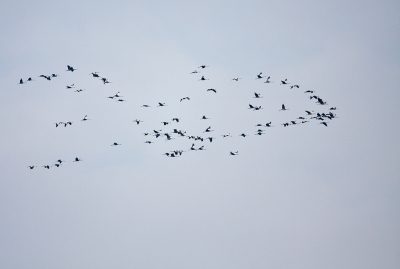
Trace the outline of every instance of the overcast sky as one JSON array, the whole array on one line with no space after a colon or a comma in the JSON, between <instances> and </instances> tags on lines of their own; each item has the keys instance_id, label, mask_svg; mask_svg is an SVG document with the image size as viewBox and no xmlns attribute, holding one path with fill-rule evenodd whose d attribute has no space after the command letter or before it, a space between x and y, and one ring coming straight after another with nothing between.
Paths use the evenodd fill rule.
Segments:
<instances>
[{"instance_id":1,"label":"overcast sky","mask_svg":"<svg viewBox=\"0 0 400 269\"><path fill-rule=\"evenodd\" d=\"M398 124L400 93L400 3L396 1L205 1L63 1L2 1L0 56L1 99L0 104L0 268L199 268L303 268L307 269L332 268L400 268L400 128ZM173 140L152 136L153 130L170 132L174 129L186 130L186 135L215 136L213 143L172 135ZM327 120L328 128L306 115L305 110L328 114L330 107L337 107L335 119ZM257 125L272 122L273 128L261 127L265 134L256 136ZM317 105L308 90L322 98L328 105ZM162 155L173 150L185 150L179 158ZM283 127L283 123L295 120L299 124L303 116L310 122ZM97 72L113 83L105 84L91 72ZM255 78L260 73L271 78L272 84ZM107 98L119 92L126 103ZM197 148L204 145L205 151L190 151L193 142ZM72 125L56 127L55 123L71 121ZM49 81L39 76L59 74ZM263 107L256 112L249 108L249 104ZM20 78L26 81L30 76L34 81L19 85ZM54 165L58 159L65 161L58 169ZM67 65L73 66L77 71L67 72ZM260 93L263 98L254 99L254 92ZM286 78L290 85L279 85ZM289 110L279 111L283 103ZM203 133L210 125L213 132ZM211 119L201 121L203 114ZM294 83L301 87L289 89ZM171 122L176 116L181 122ZM82 162L72 162L77 156ZM90 120L81 121L86 114ZM135 118L143 121L137 126ZM209 80L199 81L202 75ZM190 74L194 69L202 73ZM158 102L167 104L157 108ZM232 137L222 138L229 132Z\"/></svg>"}]
</instances>

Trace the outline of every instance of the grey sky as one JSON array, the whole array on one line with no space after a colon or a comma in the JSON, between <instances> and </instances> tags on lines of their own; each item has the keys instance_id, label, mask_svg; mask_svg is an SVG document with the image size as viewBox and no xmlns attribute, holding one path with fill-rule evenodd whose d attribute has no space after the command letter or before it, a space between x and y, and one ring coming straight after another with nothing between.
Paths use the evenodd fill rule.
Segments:
<instances>
[{"instance_id":1,"label":"grey sky","mask_svg":"<svg viewBox=\"0 0 400 269\"><path fill-rule=\"evenodd\" d=\"M337 1L333 3L317 1L155 1L127 3L123 1L23 1L17 2L3 1L0 34L0 73L2 93L0 104L0 257L0 268L329 268L400 268L400 262L400 186L399 125L400 26L398 1ZM331 106L338 106L337 117L326 127L313 120L308 123L284 128L281 124L305 115L304 111L327 112ZM213 143L174 136L174 140L165 142L164 138L144 137L142 133L161 129L167 133L176 128L187 131L187 135L202 135L207 126L212 126ZM205 145L206 151L184 152L180 158L168 158L161 154L177 149L188 151L193 142L198 147ZM265 129L266 135L254 136L255 124L271 122L275 127ZM312 89L330 105L318 106L305 92ZM106 85L88 74L96 71L113 82ZM106 97L121 92L127 102L119 103ZM42 165L53 165L57 159L66 160L60 168L43 169ZM271 77L271 85L255 79L260 72ZM278 83L286 78L301 89L292 89ZM54 122L73 121L72 126L55 128ZM53 73L61 75L49 81L37 76ZM170 121L175 116L182 120L163 127L161 121ZM247 109L249 103L264 107L259 112ZM19 86L19 78L36 80ZM76 72L66 72L67 64L76 67ZM263 99L253 99L254 92L262 93ZM283 102L291 110L279 111ZM229 151L239 151L239 156L230 156ZM217 88L217 93L206 92L208 88ZM157 107L157 102L164 102L169 106ZM233 137L221 138L224 133L231 133ZM72 162L75 157L82 158L83 162ZM140 119L144 122L137 126L134 119ZM201 74L188 74L197 68ZM211 80L197 81L203 75ZM242 132L251 135L245 138L239 137ZM178 102L185 95L192 99ZM91 120L82 123L85 114ZM210 120L199 120L205 114ZM110 147L116 141L122 146ZM199 70L204 63L210 67ZM65 89L75 83L75 89ZM37 166L31 171L27 165ZM155 144L144 144L151 139Z\"/></svg>"}]
</instances>

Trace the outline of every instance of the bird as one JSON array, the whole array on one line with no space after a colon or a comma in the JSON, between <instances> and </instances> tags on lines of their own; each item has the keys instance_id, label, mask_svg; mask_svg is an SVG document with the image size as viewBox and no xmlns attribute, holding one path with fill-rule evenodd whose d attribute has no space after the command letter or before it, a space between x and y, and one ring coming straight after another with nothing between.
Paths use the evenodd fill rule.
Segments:
<instances>
[{"instance_id":1,"label":"bird","mask_svg":"<svg viewBox=\"0 0 400 269\"><path fill-rule=\"evenodd\" d=\"M306 111L308 110L304 111L308 114L306 115L313 115L314 113L314 111Z\"/></svg>"},{"instance_id":2,"label":"bird","mask_svg":"<svg viewBox=\"0 0 400 269\"><path fill-rule=\"evenodd\" d=\"M255 106L254 105L253 110L257 110L264 109L260 106Z\"/></svg>"},{"instance_id":3,"label":"bird","mask_svg":"<svg viewBox=\"0 0 400 269\"><path fill-rule=\"evenodd\" d=\"M61 164L57 163L55 164L54 165L54 166L59 167L60 167Z\"/></svg>"},{"instance_id":4,"label":"bird","mask_svg":"<svg viewBox=\"0 0 400 269\"><path fill-rule=\"evenodd\" d=\"M259 136L264 134L266 133L260 132L256 132L255 136L256 135L260 135Z\"/></svg>"},{"instance_id":5,"label":"bird","mask_svg":"<svg viewBox=\"0 0 400 269\"><path fill-rule=\"evenodd\" d=\"M28 168L32 170L34 167L37 167L35 166L28 166Z\"/></svg>"},{"instance_id":6,"label":"bird","mask_svg":"<svg viewBox=\"0 0 400 269\"><path fill-rule=\"evenodd\" d=\"M180 99L180 103L181 102L186 99L186 100L190 100L190 98L188 97L184 97Z\"/></svg>"},{"instance_id":7,"label":"bird","mask_svg":"<svg viewBox=\"0 0 400 269\"><path fill-rule=\"evenodd\" d=\"M194 143L193 143L190 149L191 150L196 150L195 145Z\"/></svg>"},{"instance_id":8,"label":"bird","mask_svg":"<svg viewBox=\"0 0 400 269\"><path fill-rule=\"evenodd\" d=\"M327 102L323 101L323 99L318 97L317 102L318 104L323 105L327 105Z\"/></svg>"},{"instance_id":9,"label":"bird","mask_svg":"<svg viewBox=\"0 0 400 269\"><path fill-rule=\"evenodd\" d=\"M199 82L201 79L201 81L208 80L210 79L206 79L203 75L200 80L199 78Z\"/></svg>"},{"instance_id":10,"label":"bird","mask_svg":"<svg viewBox=\"0 0 400 269\"><path fill-rule=\"evenodd\" d=\"M172 121L180 122L178 121L181 119L177 118L173 118Z\"/></svg>"},{"instance_id":11,"label":"bird","mask_svg":"<svg viewBox=\"0 0 400 269\"><path fill-rule=\"evenodd\" d=\"M270 121L268 124L267 122L265 126L268 127L273 127L273 124L272 126Z\"/></svg>"},{"instance_id":12,"label":"bird","mask_svg":"<svg viewBox=\"0 0 400 269\"><path fill-rule=\"evenodd\" d=\"M284 124L280 124L283 125L285 127L289 126L289 123L282 123Z\"/></svg>"},{"instance_id":13,"label":"bird","mask_svg":"<svg viewBox=\"0 0 400 269\"><path fill-rule=\"evenodd\" d=\"M51 77L58 77L60 75L56 74L52 74Z\"/></svg>"},{"instance_id":14,"label":"bird","mask_svg":"<svg viewBox=\"0 0 400 269\"><path fill-rule=\"evenodd\" d=\"M25 83L21 77L19 84L25 84L26 82Z\"/></svg>"},{"instance_id":15,"label":"bird","mask_svg":"<svg viewBox=\"0 0 400 269\"><path fill-rule=\"evenodd\" d=\"M86 90L84 89L79 89L74 92L81 92Z\"/></svg>"},{"instance_id":16,"label":"bird","mask_svg":"<svg viewBox=\"0 0 400 269\"><path fill-rule=\"evenodd\" d=\"M78 162L83 160L81 159L80 159L77 157L76 157L73 162Z\"/></svg>"},{"instance_id":17,"label":"bird","mask_svg":"<svg viewBox=\"0 0 400 269\"><path fill-rule=\"evenodd\" d=\"M65 128L68 124L71 125L72 125L72 122L68 121L70 122L66 122L65 121L64 126Z\"/></svg>"},{"instance_id":18,"label":"bird","mask_svg":"<svg viewBox=\"0 0 400 269\"><path fill-rule=\"evenodd\" d=\"M320 124L322 124L326 126L327 128L328 124L329 123L322 121L324 122L320 122Z\"/></svg>"},{"instance_id":19,"label":"bird","mask_svg":"<svg viewBox=\"0 0 400 269\"><path fill-rule=\"evenodd\" d=\"M87 115L85 115L85 117L80 121L84 121L91 120L87 118Z\"/></svg>"},{"instance_id":20,"label":"bird","mask_svg":"<svg viewBox=\"0 0 400 269\"><path fill-rule=\"evenodd\" d=\"M208 137L205 139L209 139L210 143L211 143L213 139L216 139L213 137Z\"/></svg>"},{"instance_id":21,"label":"bird","mask_svg":"<svg viewBox=\"0 0 400 269\"><path fill-rule=\"evenodd\" d=\"M74 85L74 84L70 85L67 85L66 88L68 89L75 88Z\"/></svg>"},{"instance_id":22,"label":"bird","mask_svg":"<svg viewBox=\"0 0 400 269\"><path fill-rule=\"evenodd\" d=\"M299 124L295 121L291 121L292 125L296 125Z\"/></svg>"},{"instance_id":23,"label":"bird","mask_svg":"<svg viewBox=\"0 0 400 269\"><path fill-rule=\"evenodd\" d=\"M41 77L48 79L46 80L51 80L51 77L49 76L43 75L38 76Z\"/></svg>"},{"instance_id":24,"label":"bird","mask_svg":"<svg viewBox=\"0 0 400 269\"><path fill-rule=\"evenodd\" d=\"M144 136L146 136L150 134L146 132L147 133L143 133Z\"/></svg>"},{"instance_id":25,"label":"bird","mask_svg":"<svg viewBox=\"0 0 400 269\"><path fill-rule=\"evenodd\" d=\"M228 137L232 137L229 132L228 134L221 135L224 137L222 138Z\"/></svg>"},{"instance_id":26,"label":"bird","mask_svg":"<svg viewBox=\"0 0 400 269\"><path fill-rule=\"evenodd\" d=\"M43 165L45 166L41 166L47 169L51 168L50 167L49 165Z\"/></svg>"},{"instance_id":27,"label":"bird","mask_svg":"<svg viewBox=\"0 0 400 269\"><path fill-rule=\"evenodd\" d=\"M282 104L282 109L280 111L290 110L288 108L287 110L284 104Z\"/></svg>"},{"instance_id":28,"label":"bird","mask_svg":"<svg viewBox=\"0 0 400 269\"><path fill-rule=\"evenodd\" d=\"M110 146L113 146L122 145L117 143L117 142L115 142Z\"/></svg>"},{"instance_id":29,"label":"bird","mask_svg":"<svg viewBox=\"0 0 400 269\"><path fill-rule=\"evenodd\" d=\"M234 78L232 80L237 81L242 78Z\"/></svg>"},{"instance_id":30,"label":"bird","mask_svg":"<svg viewBox=\"0 0 400 269\"><path fill-rule=\"evenodd\" d=\"M289 87L291 88L289 89L293 89L294 87L299 88L299 85L293 85Z\"/></svg>"},{"instance_id":31,"label":"bird","mask_svg":"<svg viewBox=\"0 0 400 269\"><path fill-rule=\"evenodd\" d=\"M93 72L90 74L88 75L92 75L94 77L99 77L98 73L100 72Z\"/></svg>"},{"instance_id":32,"label":"bird","mask_svg":"<svg viewBox=\"0 0 400 269\"><path fill-rule=\"evenodd\" d=\"M65 71L69 71L73 72L78 69L74 69L72 66L68 65L67 64L67 69L69 69Z\"/></svg>"},{"instance_id":33,"label":"bird","mask_svg":"<svg viewBox=\"0 0 400 269\"><path fill-rule=\"evenodd\" d=\"M210 66L202 65L197 68L201 68L203 69Z\"/></svg>"},{"instance_id":34,"label":"bird","mask_svg":"<svg viewBox=\"0 0 400 269\"><path fill-rule=\"evenodd\" d=\"M60 158L59 160L55 161L61 164L66 161L62 161Z\"/></svg>"},{"instance_id":35,"label":"bird","mask_svg":"<svg viewBox=\"0 0 400 269\"><path fill-rule=\"evenodd\" d=\"M199 146L198 150L207 150L205 149L204 149L204 145L200 147Z\"/></svg>"},{"instance_id":36,"label":"bird","mask_svg":"<svg viewBox=\"0 0 400 269\"><path fill-rule=\"evenodd\" d=\"M113 82L111 82L106 78L101 78L101 79L103 82L103 84L111 83Z\"/></svg>"},{"instance_id":37,"label":"bird","mask_svg":"<svg viewBox=\"0 0 400 269\"><path fill-rule=\"evenodd\" d=\"M255 97L252 98L262 98L261 94L259 93L254 92L255 96Z\"/></svg>"},{"instance_id":38,"label":"bird","mask_svg":"<svg viewBox=\"0 0 400 269\"><path fill-rule=\"evenodd\" d=\"M158 105L159 103L158 107L166 106L166 104L164 103L159 102Z\"/></svg>"},{"instance_id":39,"label":"bird","mask_svg":"<svg viewBox=\"0 0 400 269\"><path fill-rule=\"evenodd\" d=\"M144 122L138 119L137 119L132 122L136 122L137 124L138 126L140 122Z\"/></svg>"},{"instance_id":40,"label":"bird","mask_svg":"<svg viewBox=\"0 0 400 269\"><path fill-rule=\"evenodd\" d=\"M126 102L126 100L122 99L118 99L117 102Z\"/></svg>"},{"instance_id":41,"label":"bird","mask_svg":"<svg viewBox=\"0 0 400 269\"><path fill-rule=\"evenodd\" d=\"M266 77L262 75L262 72L261 72L257 75L256 79L260 79L264 77Z\"/></svg>"},{"instance_id":42,"label":"bird","mask_svg":"<svg viewBox=\"0 0 400 269\"><path fill-rule=\"evenodd\" d=\"M270 75L264 83L271 83L270 79Z\"/></svg>"},{"instance_id":43,"label":"bird","mask_svg":"<svg viewBox=\"0 0 400 269\"><path fill-rule=\"evenodd\" d=\"M189 74L193 74L200 73L199 71L195 70Z\"/></svg>"},{"instance_id":44,"label":"bird","mask_svg":"<svg viewBox=\"0 0 400 269\"><path fill-rule=\"evenodd\" d=\"M164 124L164 126L169 124L169 122L160 122Z\"/></svg>"},{"instance_id":45,"label":"bird","mask_svg":"<svg viewBox=\"0 0 400 269\"><path fill-rule=\"evenodd\" d=\"M117 92L113 97L119 98L117 97L124 97L120 95L120 92Z\"/></svg>"},{"instance_id":46,"label":"bird","mask_svg":"<svg viewBox=\"0 0 400 269\"><path fill-rule=\"evenodd\" d=\"M249 136L244 133L243 133L238 136L240 136L244 137Z\"/></svg>"},{"instance_id":47,"label":"bird","mask_svg":"<svg viewBox=\"0 0 400 269\"><path fill-rule=\"evenodd\" d=\"M314 93L316 91L308 90L303 93Z\"/></svg>"},{"instance_id":48,"label":"bird","mask_svg":"<svg viewBox=\"0 0 400 269\"><path fill-rule=\"evenodd\" d=\"M330 110L337 110L337 108L335 107L331 107Z\"/></svg>"},{"instance_id":49,"label":"bird","mask_svg":"<svg viewBox=\"0 0 400 269\"><path fill-rule=\"evenodd\" d=\"M239 155L238 151L234 152L230 152L230 155Z\"/></svg>"},{"instance_id":50,"label":"bird","mask_svg":"<svg viewBox=\"0 0 400 269\"><path fill-rule=\"evenodd\" d=\"M56 127L57 127L62 124L64 123L62 122L57 122L55 123Z\"/></svg>"},{"instance_id":51,"label":"bird","mask_svg":"<svg viewBox=\"0 0 400 269\"><path fill-rule=\"evenodd\" d=\"M150 141L146 141L143 143L147 143L150 144L155 142Z\"/></svg>"},{"instance_id":52,"label":"bird","mask_svg":"<svg viewBox=\"0 0 400 269\"><path fill-rule=\"evenodd\" d=\"M35 81L30 77L26 80L29 81Z\"/></svg>"},{"instance_id":53,"label":"bird","mask_svg":"<svg viewBox=\"0 0 400 269\"><path fill-rule=\"evenodd\" d=\"M211 130L211 126L210 126L203 132L211 132L215 130Z\"/></svg>"},{"instance_id":54,"label":"bird","mask_svg":"<svg viewBox=\"0 0 400 269\"><path fill-rule=\"evenodd\" d=\"M254 109L255 107L253 105L249 104L249 108L247 109Z\"/></svg>"},{"instance_id":55,"label":"bird","mask_svg":"<svg viewBox=\"0 0 400 269\"><path fill-rule=\"evenodd\" d=\"M289 84L291 84L287 82L287 79L284 80L282 80L281 83L282 85Z\"/></svg>"},{"instance_id":56,"label":"bird","mask_svg":"<svg viewBox=\"0 0 400 269\"><path fill-rule=\"evenodd\" d=\"M216 89L210 88L211 89L207 89L207 91L214 91L212 92L217 93Z\"/></svg>"},{"instance_id":57,"label":"bird","mask_svg":"<svg viewBox=\"0 0 400 269\"><path fill-rule=\"evenodd\" d=\"M140 107L152 107L149 105L143 105Z\"/></svg>"},{"instance_id":58,"label":"bird","mask_svg":"<svg viewBox=\"0 0 400 269\"><path fill-rule=\"evenodd\" d=\"M211 118L207 118L204 114L203 117L200 119L209 119Z\"/></svg>"}]
</instances>

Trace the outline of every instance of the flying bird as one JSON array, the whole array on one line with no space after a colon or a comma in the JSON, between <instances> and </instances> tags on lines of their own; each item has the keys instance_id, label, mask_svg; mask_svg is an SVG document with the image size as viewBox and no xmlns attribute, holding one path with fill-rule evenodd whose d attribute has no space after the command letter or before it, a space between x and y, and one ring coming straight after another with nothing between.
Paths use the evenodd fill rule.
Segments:
<instances>
[{"instance_id":1,"label":"flying bird","mask_svg":"<svg viewBox=\"0 0 400 269\"><path fill-rule=\"evenodd\" d=\"M73 72L78 69L75 69L71 66L67 65L68 70L65 71L69 71Z\"/></svg>"},{"instance_id":2,"label":"flying bird","mask_svg":"<svg viewBox=\"0 0 400 269\"><path fill-rule=\"evenodd\" d=\"M217 93L216 89L210 88L211 89L207 89L207 91L214 91L212 92Z\"/></svg>"},{"instance_id":3,"label":"flying bird","mask_svg":"<svg viewBox=\"0 0 400 269\"><path fill-rule=\"evenodd\" d=\"M230 152L230 155L239 155L238 152L238 151L234 152Z\"/></svg>"}]
</instances>

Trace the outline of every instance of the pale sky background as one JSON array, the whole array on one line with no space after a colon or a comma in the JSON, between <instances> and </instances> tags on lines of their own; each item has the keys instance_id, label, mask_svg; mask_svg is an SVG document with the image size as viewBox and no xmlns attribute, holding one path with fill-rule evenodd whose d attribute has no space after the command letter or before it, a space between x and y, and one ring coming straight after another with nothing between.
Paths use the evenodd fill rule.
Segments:
<instances>
[{"instance_id":1,"label":"pale sky background","mask_svg":"<svg viewBox=\"0 0 400 269\"><path fill-rule=\"evenodd\" d=\"M400 1L220 1L209 1L1 1L0 78L2 82L0 104L0 268L169 268L173 269L316 268L400 268L400 128L398 123L400 94ZM202 135L207 126L212 126L214 142L192 140L174 135L175 140L165 142L165 138L145 137L142 133L160 129L169 133L175 128L186 131L188 135ZM281 124L305 115L304 111L327 112L332 105L337 107L336 118L326 127L313 120L308 123L284 128ZM167 158L163 153L178 149L188 151L193 141L197 147L204 145L207 151L184 152L180 158ZM329 106L318 106L305 90L312 90L327 102ZM255 136L256 124L271 122L275 127L265 129L265 135ZM96 71L113 82L106 85L89 74ZM121 92L127 102L120 103L105 97ZM43 165L53 165L58 158L66 161L60 168L43 169ZM299 90L278 83L286 77L290 83L301 85ZM261 72L271 78L272 84L254 78ZM56 128L54 122L73 121L72 126ZM56 73L60 76L49 81L37 76ZM182 120L163 127L160 121L170 121L175 116ZM259 112L248 109L248 103L264 107ZM18 86L19 79L31 77L35 80ZM254 92L262 93L263 99L253 99ZM67 64L76 68L76 72L66 72ZM217 88L217 94L206 92L207 88ZM279 111L283 102L290 111ZM136 118L144 121L139 126L132 122ZM221 138L224 133L232 133L232 138ZM230 156L229 151L239 151L239 156ZM157 107L157 102L165 102L167 107ZM198 67L204 64L210 66L202 71ZM83 162L72 162L75 157L82 158ZM239 137L242 132L251 135L245 138ZM198 81L203 74L209 81ZM82 123L85 114L91 120ZM117 147L109 146L115 142L122 143ZM187 95L191 100L178 101ZM211 119L199 120L204 114ZM201 74L188 74L197 69ZM75 83L75 89L65 89ZM37 166L31 171L27 165ZM148 103L152 108L141 108ZM155 144L144 144L151 139Z\"/></svg>"}]
</instances>

